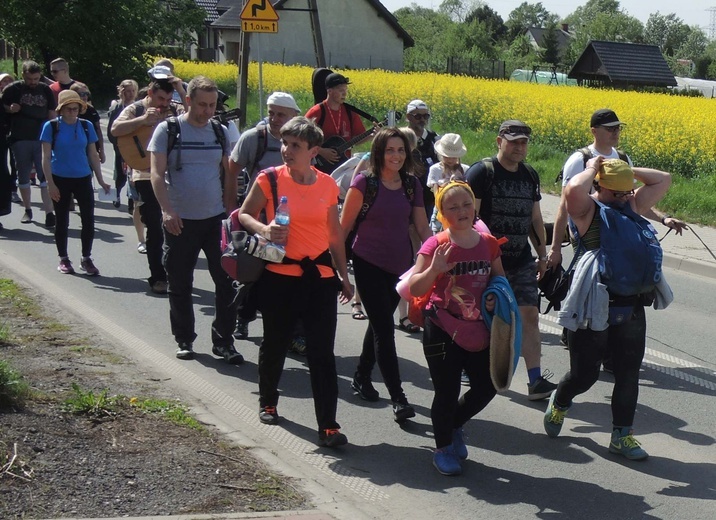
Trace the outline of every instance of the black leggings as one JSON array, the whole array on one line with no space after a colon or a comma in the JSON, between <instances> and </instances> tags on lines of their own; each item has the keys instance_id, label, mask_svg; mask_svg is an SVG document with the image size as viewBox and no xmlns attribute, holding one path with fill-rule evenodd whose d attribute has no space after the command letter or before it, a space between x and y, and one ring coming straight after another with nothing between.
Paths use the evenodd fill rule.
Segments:
<instances>
[{"instance_id":1,"label":"black leggings","mask_svg":"<svg viewBox=\"0 0 716 520\"><path fill-rule=\"evenodd\" d=\"M393 316L399 302L400 298L395 289L399 276L385 271L354 254L353 261L356 285L368 318L368 326L365 334L357 371L359 376L364 378L370 376L373 368L377 361L385 384L393 401L401 399L404 395L399 369L394 332L394 320Z\"/></svg>"},{"instance_id":2,"label":"black leggings","mask_svg":"<svg viewBox=\"0 0 716 520\"><path fill-rule=\"evenodd\" d=\"M68 233L70 208L73 198L77 200L81 219L81 234L82 256L87 257L91 256L94 234L94 213L95 201L91 175L78 178L61 177L53 174L53 180L60 193L60 201L53 201L56 218L55 234L54 233L57 250L60 257L68 257Z\"/></svg>"},{"instance_id":3,"label":"black leggings","mask_svg":"<svg viewBox=\"0 0 716 520\"><path fill-rule=\"evenodd\" d=\"M644 307L636 305L631 320L618 325L610 325L607 330L598 332L590 329L579 329L575 332L569 331L567 336L570 358L570 371L562 378L556 391L555 400L559 407L570 406L574 397L589 390L598 379L602 361L607 354L612 354L615 384L613 390L611 404L614 427L632 427L639 393L639 373L645 350L646 325Z\"/></svg>"},{"instance_id":4,"label":"black leggings","mask_svg":"<svg viewBox=\"0 0 716 520\"><path fill-rule=\"evenodd\" d=\"M451 444L453 430L460 427L486 407L496 394L490 375L490 365L489 348L478 352L469 352L453 342L448 334L432 322L431 318L426 318L423 336L423 348L435 391L431 409L431 417L436 447L442 448ZM466 371L470 381L470 389L460 398L462 369Z\"/></svg>"}]
</instances>

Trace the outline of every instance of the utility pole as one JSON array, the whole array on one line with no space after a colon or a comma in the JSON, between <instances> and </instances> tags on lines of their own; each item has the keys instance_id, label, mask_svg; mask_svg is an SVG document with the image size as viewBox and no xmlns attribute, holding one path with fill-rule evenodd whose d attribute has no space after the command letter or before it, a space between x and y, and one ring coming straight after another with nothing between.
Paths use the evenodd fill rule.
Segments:
<instances>
[{"instance_id":1,"label":"utility pole","mask_svg":"<svg viewBox=\"0 0 716 520\"><path fill-rule=\"evenodd\" d=\"M308 0L308 5L310 13L310 17L312 32L314 40L314 47L317 65L319 67L326 67L325 55L323 45L320 24L317 4L317 0Z\"/></svg>"}]
</instances>

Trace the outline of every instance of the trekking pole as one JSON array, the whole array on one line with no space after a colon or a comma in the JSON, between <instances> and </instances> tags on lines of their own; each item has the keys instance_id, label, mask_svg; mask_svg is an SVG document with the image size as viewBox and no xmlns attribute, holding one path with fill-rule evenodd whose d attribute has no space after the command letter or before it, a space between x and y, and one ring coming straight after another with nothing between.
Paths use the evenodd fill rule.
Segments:
<instances>
[{"instance_id":1,"label":"trekking pole","mask_svg":"<svg viewBox=\"0 0 716 520\"><path fill-rule=\"evenodd\" d=\"M711 255L714 259L715 260L716 260L716 256L712 251L704 242L699 235L695 232L693 228L689 227L687 228L692 231L697 238Z\"/></svg>"}]
</instances>

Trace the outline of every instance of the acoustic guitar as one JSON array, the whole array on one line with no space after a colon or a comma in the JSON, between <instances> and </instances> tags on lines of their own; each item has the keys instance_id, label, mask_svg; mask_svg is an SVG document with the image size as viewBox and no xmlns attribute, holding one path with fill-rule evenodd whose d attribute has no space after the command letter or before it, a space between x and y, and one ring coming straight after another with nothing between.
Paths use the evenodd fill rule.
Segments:
<instances>
[{"instance_id":1,"label":"acoustic guitar","mask_svg":"<svg viewBox=\"0 0 716 520\"><path fill-rule=\"evenodd\" d=\"M325 173L330 174L339 166L349 159L345 156L345 152L371 134L375 130L384 127L389 123L387 117L374 127L372 126L364 132L354 137L348 141L338 136L333 136L327 139L322 145L323 148L330 148L335 150L338 155L338 161L332 162L318 154L316 157L316 168ZM403 115L399 112L395 112L395 122L400 120Z\"/></svg>"},{"instance_id":2,"label":"acoustic guitar","mask_svg":"<svg viewBox=\"0 0 716 520\"><path fill-rule=\"evenodd\" d=\"M156 126L142 126L133 132L117 138L117 145L124 162L131 168L137 170L148 170L150 167L150 154L146 149L150 141ZM230 120L238 119L241 115L241 110L237 108L224 112L218 113L211 118L215 119L226 125Z\"/></svg>"}]
</instances>

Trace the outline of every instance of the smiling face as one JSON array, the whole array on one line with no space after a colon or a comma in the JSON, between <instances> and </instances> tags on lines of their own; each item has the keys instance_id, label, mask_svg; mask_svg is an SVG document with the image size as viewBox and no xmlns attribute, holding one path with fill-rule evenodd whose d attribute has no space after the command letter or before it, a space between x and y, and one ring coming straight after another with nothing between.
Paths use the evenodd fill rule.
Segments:
<instances>
[{"instance_id":1,"label":"smiling face","mask_svg":"<svg viewBox=\"0 0 716 520\"><path fill-rule=\"evenodd\" d=\"M442 197L441 204L441 212L451 229L462 230L471 228L475 217L475 211L474 198L465 185L465 187L458 185L449 188Z\"/></svg>"},{"instance_id":2,"label":"smiling face","mask_svg":"<svg viewBox=\"0 0 716 520\"><path fill-rule=\"evenodd\" d=\"M404 140L398 137L392 137L387 140L384 156L384 162L383 173L398 173L403 166L404 165L407 153L405 147Z\"/></svg>"}]
</instances>

